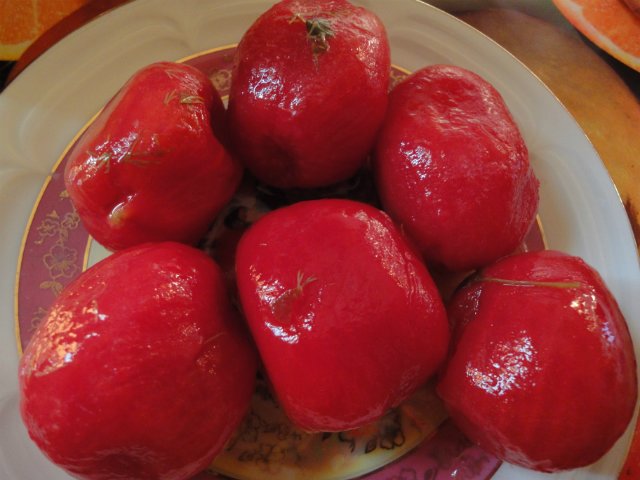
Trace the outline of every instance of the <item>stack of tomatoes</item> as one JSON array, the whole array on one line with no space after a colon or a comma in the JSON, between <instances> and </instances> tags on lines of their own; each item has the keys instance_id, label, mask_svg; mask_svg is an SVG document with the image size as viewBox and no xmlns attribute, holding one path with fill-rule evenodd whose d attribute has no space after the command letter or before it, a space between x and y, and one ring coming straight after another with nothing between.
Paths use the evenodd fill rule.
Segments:
<instances>
[{"instance_id":1,"label":"stack of tomatoes","mask_svg":"<svg viewBox=\"0 0 640 480\"><path fill-rule=\"evenodd\" d=\"M438 391L455 423L475 442L506 461L544 471L573 468L594 462L610 448L631 420L637 393L634 351L623 315L599 275L580 259L560 252L514 253L534 223L538 206L538 183L529 161L526 145L500 94L479 75L452 65L432 65L415 72L389 92L390 50L383 24L373 13L342 0L283 0L258 18L238 44L227 110L206 75L191 66L166 62L144 67L126 83L77 142L69 156L65 174L67 190L87 230L99 242L116 253L87 270L57 298L24 354L20 368L23 418L33 440L53 461L79 478L185 479L205 468L220 451L247 410L259 364L289 419L304 430L322 432L354 429L379 418L436 375ZM197 246L242 183L246 183L286 191L326 192L351 178L372 175L376 195L367 201L318 197L277 207L245 230L233 250L233 285L226 284L222 268ZM446 303L431 271L470 274Z\"/></svg>"}]
</instances>

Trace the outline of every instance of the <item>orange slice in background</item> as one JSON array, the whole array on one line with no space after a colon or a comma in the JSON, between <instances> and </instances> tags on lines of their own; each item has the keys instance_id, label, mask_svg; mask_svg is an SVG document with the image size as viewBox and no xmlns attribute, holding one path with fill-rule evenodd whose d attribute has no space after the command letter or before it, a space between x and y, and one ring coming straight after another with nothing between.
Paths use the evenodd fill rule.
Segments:
<instances>
[{"instance_id":1,"label":"orange slice in background","mask_svg":"<svg viewBox=\"0 0 640 480\"><path fill-rule=\"evenodd\" d=\"M89 0L0 0L0 60L17 60L20 56L35 39L54 24L86 3Z\"/></svg>"},{"instance_id":2,"label":"orange slice in background","mask_svg":"<svg viewBox=\"0 0 640 480\"><path fill-rule=\"evenodd\" d=\"M635 70L640 72L640 16L636 13L622 0L553 0L554 4L572 25L599 47L617 59Z\"/></svg>"}]
</instances>

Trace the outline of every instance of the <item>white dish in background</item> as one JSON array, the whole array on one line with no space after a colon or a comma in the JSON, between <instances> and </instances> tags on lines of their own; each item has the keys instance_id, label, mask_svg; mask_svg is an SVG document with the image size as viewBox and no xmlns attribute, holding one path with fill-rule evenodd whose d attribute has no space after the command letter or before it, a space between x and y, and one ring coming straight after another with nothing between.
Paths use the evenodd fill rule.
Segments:
<instances>
[{"instance_id":1,"label":"white dish in background","mask_svg":"<svg viewBox=\"0 0 640 480\"><path fill-rule=\"evenodd\" d=\"M68 36L33 63L0 95L0 221L3 226L0 244L0 358L0 479L9 480L44 478L51 480L71 478L49 463L29 440L18 414L17 351L14 321L15 277L23 234L43 183L67 144L136 69L158 60L175 60L219 46L236 43L253 20L273 2L256 0L222 0L206 3L199 0L137 0L107 13ZM620 303L636 344L640 346L640 304L636 298L640 288L640 271L635 243L623 206L600 159L579 127L557 100L524 66L485 36L443 12L414 0L364 0L357 2L376 12L386 25L391 43L393 63L412 71L431 63L451 63L470 69L483 76L501 92L521 129L531 155L531 162L541 182L540 215L549 247L580 256L599 271ZM609 454L592 467L548 476L505 465L498 470L495 479L616 479L633 433L631 426Z\"/></svg>"}]
</instances>

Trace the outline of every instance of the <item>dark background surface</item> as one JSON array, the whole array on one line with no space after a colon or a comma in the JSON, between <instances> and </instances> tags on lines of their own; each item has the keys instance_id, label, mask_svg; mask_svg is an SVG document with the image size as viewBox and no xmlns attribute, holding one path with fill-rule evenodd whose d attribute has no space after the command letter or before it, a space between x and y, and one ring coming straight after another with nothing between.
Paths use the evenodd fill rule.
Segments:
<instances>
[{"instance_id":1,"label":"dark background surface","mask_svg":"<svg viewBox=\"0 0 640 480\"><path fill-rule=\"evenodd\" d=\"M3 89L10 71L15 62L0 61L0 91Z\"/></svg>"}]
</instances>

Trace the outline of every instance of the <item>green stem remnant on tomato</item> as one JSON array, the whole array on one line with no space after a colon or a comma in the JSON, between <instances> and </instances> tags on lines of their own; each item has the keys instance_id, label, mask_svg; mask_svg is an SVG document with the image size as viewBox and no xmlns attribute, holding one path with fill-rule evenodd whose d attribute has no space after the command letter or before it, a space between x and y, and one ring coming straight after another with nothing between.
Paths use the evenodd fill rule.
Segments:
<instances>
[{"instance_id":1,"label":"green stem remnant on tomato","mask_svg":"<svg viewBox=\"0 0 640 480\"><path fill-rule=\"evenodd\" d=\"M97 165L98 170L104 168L106 173L110 173L110 164L112 156L111 152L104 152L98 155L95 151L87 151L87 155L95 160Z\"/></svg>"},{"instance_id":2,"label":"green stem remnant on tomato","mask_svg":"<svg viewBox=\"0 0 640 480\"><path fill-rule=\"evenodd\" d=\"M141 135L137 133L134 139L125 153L121 160L121 162L141 167L145 167L158 162L158 157L162 157L166 152L160 149L156 148L149 150L139 151L135 151L141 139ZM153 143L157 146L158 140L158 134L152 134Z\"/></svg>"},{"instance_id":3,"label":"green stem remnant on tomato","mask_svg":"<svg viewBox=\"0 0 640 480\"><path fill-rule=\"evenodd\" d=\"M124 153L118 157L119 153L113 145L108 146L112 150L99 153L92 150L87 150L86 154L96 162L98 171L103 168L106 174L110 173L112 162L120 163L126 163L140 167L146 167L152 164L159 162L159 158L165 155L167 151L156 148L148 151L135 151L138 146L141 139L140 134L136 133ZM157 145L158 139L158 135L153 133L152 138L153 142ZM108 138L106 143L111 143L110 137Z\"/></svg>"},{"instance_id":4,"label":"green stem remnant on tomato","mask_svg":"<svg viewBox=\"0 0 640 480\"><path fill-rule=\"evenodd\" d=\"M562 282L564 281L542 281L524 280L504 279L500 278L479 276L475 281L478 282L486 282L497 283L509 286L538 287L545 287L565 289L578 288L583 285L579 282L573 281Z\"/></svg>"},{"instance_id":5,"label":"green stem remnant on tomato","mask_svg":"<svg viewBox=\"0 0 640 480\"><path fill-rule=\"evenodd\" d=\"M178 92L174 89L166 94L163 100L163 105L167 105L173 100L177 98L180 104L204 104L204 100L201 96L188 94L189 93L180 93L178 96Z\"/></svg>"},{"instance_id":6,"label":"green stem remnant on tomato","mask_svg":"<svg viewBox=\"0 0 640 480\"><path fill-rule=\"evenodd\" d=\"M317 280L315 277L310 276L305 279L304 275L301 271L297 271L296 286L283 292L273 303L272 310L275 316L281 320L286 318L290 315L293 301L300 297L302 294L305 286Z\"/></svg>"},{"instance_id":7,"label":"green stem remnant on tomato","mask_svg":"<svg viewBox=\"0 0 640 480\"><path fill-rule=\"evenodd\" d=\"M306 19L300 14L296 14L290 19L290 23L299 20L305 23L307 33L307 37L312 43L313 54L316 55L323 53L329 50L329 46L327 38L335 35L328 19L318 18Z\"/></svg>"},{"instance_id":8,"label":"green stem remnant on tomato","mask_svg":"<svg viewBox=\"0 0 640 480\"><path fill-rule=\"evenodd\" d=\"M202 97L195 95L182 95L180 99L180 104L204 104L204 100Z\"/></svg>"}]
</instances>

